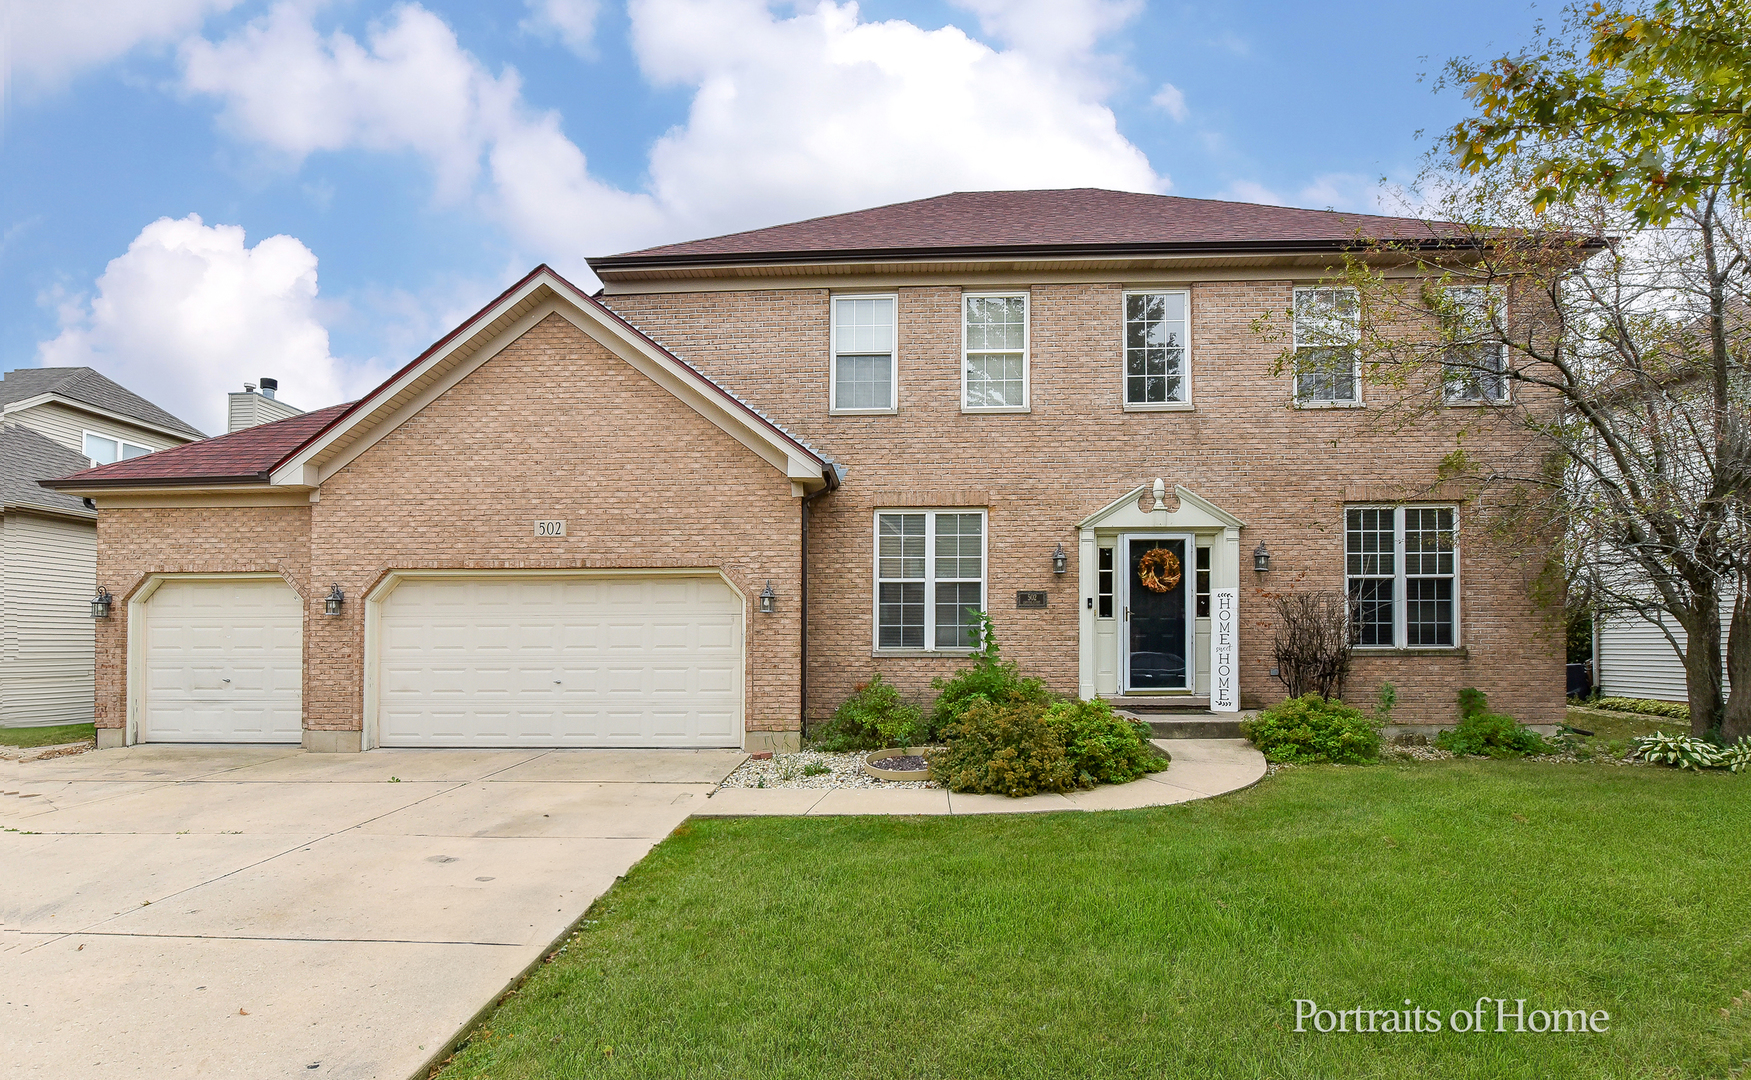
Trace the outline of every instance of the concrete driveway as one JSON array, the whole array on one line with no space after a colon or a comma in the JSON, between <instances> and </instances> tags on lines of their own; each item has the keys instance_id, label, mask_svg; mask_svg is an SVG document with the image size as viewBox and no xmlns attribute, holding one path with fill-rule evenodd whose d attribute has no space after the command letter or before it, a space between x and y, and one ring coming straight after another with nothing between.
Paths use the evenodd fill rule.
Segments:
<instances>
[{"instance_id":1,"label":"concrete driveway","mask_svg":"<svg viewBox=\"0 0 1751 1080\"><path fill-rule=\"evenodd\" d=\"M536 962L614 881L704 802L713 786L745 759L736 751L550 751L380 750L358 755L312 755L293 748L143 746L30 763L0 762L0 1061L10 1077L154 1076L408 1078L424 1066L519 973Z\"/></svg>"}]
</instances>

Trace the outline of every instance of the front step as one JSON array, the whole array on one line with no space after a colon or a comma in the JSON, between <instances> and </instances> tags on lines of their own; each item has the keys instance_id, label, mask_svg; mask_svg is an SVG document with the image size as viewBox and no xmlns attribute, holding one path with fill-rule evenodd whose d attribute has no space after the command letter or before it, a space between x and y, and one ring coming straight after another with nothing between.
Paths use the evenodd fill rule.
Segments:
<instances>
[{"instance_id":1,"label":"front step","mask_svg":"<svg viewBox=\"0 0 1751 1080\"><path fill-rule=\"evenodd\" d=\"M1165 714L1210 714L1210 702L1208 696L1177 695L1169 696L1139 695L1110 697L1105 699L1116 710L1137 714L1143 717Z\"/></svg>"},{"instance_id":2,"label":"front step","mask_svg":"<svg viewBox=\"0 0 1751 1080\"><path fill-rule=\"evenodd\" d=\"M1130 707L1114 710L1120 714L1149 724L1156 739L1227 739L1244 738L1240 724L1245 714L1202 712L1168 713L1161 711L1144 712Z\"/></svg>"}]
</instances>

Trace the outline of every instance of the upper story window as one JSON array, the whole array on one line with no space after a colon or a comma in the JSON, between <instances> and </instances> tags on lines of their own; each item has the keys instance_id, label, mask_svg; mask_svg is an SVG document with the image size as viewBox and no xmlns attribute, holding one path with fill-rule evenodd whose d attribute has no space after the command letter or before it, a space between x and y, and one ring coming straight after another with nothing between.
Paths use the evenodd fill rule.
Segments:
<instances>
[{"instance_id":1,"label":"upper story window","mask_svg":"<svg viewBox=\"0 0 1751 1080\"><path fill-rule=\"evenodd\" d=\"M153 452L150 448L125 441L107 437L90 432L85 432L83 438L83 454L96 465L110 464L120 460L136 458Z\"/></svg>"},{"instance_id":2,"label":"upper story window","mask_svg":"<svg viewBox=\"0 0 1751 1080\"><path fill-rule=\"evenodd\" d=\"M1351 608L1352 638L1357 647L1451 647L1457 643L1457 552L1456 507L1352 507L1346 509L1346 586Z\"/></svg>"},{"instance_id":3,"label":"upper story window","mask_svg":"<svg viewBox=\"0 0 1751 1080\"><path fill-rule=\"evenodd\" d=\"M1125 294L1125 405L1132 408L1183 403L1188 400L1187 355L1188 328L1187 323L1188 293L1180 292L1138 292Z\"/></svg>"},{"instance_id":4,"label":"upper story window","mask_svg":"<svg viewBox=\"0 0 1751 1080\"><path fill-rule=\"evenodd\" d=\"M1348 288L1295 288L1294 295L1295 398L1298 405L1359 405L1359 303L1355 290Z\"/></svg>"},{"instance_id":5,"label":"upper story window","mask_svg":"<svg viewBox=\"0 0 1751 1080\"><path fill-rule=\"evenodd\" d=\"M1029 341L1029 296L1024 293L963 295L963 411L994 411L1023 412L1029 409L1028 355Z\"/></svg>"},{"instance_id":6,"label":"upper story window","mask_svg":"<svg viewBox=\"0 0 1751 1080\"><path fill-rule=\"evenodd\" d=\"M876 514L876 644L879 649L925 650L968 649L977 647L978 613L984 609L985 549L985 517L982 511L883 511Z\"/></svg>"},{"instance_id":7,"label":"upper story window","mask_svg":"<svg viewBox=\"0 0 1751 1080\"><path fill-rule=\"evenodd\" d=\"M894 412L897 405L896 318L896 298L892 296L845 295L832 297L831 345L832 359L830 409L835 412Z\"/></svg>"},{"instance_id":8,"label":"upper story window","mask_svg":"<svg viewBox=\"0 0 1751 1080\"><path fill-rule=\"evenodd\" d=\"M1448 289L1446 296L1453 308L1444 317L1447 344L1443 368L1443 389L1446 402L1454 404L1477 403L1481 404L1502 403L1508 401L1507 346L1494 337L1497 297L1487 288L1469 286Z\"/></svg>"}]
</instances>

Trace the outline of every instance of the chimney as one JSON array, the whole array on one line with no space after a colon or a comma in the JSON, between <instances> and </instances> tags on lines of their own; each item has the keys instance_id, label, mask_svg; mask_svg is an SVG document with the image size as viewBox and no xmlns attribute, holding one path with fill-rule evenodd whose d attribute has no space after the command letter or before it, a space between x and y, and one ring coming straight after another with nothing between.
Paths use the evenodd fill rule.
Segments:
<instances>
[{"instance_id":1,"label":"chimney","mask_svg":"<svg viewBox=\"0 0 1751 1080\"><path fill-rule=\"evenodd\" d=\"M227 433L299 415L304 411L277 398L278 379L263 376L259 381L260 392L256 393L257 383L245 383L243 392L229 394Z\"/></svg>"}]
</instances>

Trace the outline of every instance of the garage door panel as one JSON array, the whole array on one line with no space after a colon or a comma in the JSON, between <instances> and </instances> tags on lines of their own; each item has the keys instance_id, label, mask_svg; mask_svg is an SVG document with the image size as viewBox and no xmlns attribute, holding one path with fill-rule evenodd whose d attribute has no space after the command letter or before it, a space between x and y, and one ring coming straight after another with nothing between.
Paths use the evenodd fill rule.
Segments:
<instances>
[{"instance_id":1,"label":"garage door panel","mask_svg":"<svg viewBox=\"0 0 1751 1080\"><path fill-rule=\"evenodd\" d=\"M149 741L191 741L297 743L302 735L302 603L289 586L280 579L172 579L161 583L144 602L142 739Z\"/></svg>"},{"instance_id":2,"label":"garage door panel","mask_svg":"<svg viewBox=\"0 0 1751 1080\"><path fill-rule=\"evenodd\" d=\"M384 599L381 611L379 738L384 745L735 746L741 742L741 599L719 579L673 578L493 580L482 578L403 582Z\"/></svg>"}]
</instances>

